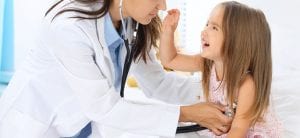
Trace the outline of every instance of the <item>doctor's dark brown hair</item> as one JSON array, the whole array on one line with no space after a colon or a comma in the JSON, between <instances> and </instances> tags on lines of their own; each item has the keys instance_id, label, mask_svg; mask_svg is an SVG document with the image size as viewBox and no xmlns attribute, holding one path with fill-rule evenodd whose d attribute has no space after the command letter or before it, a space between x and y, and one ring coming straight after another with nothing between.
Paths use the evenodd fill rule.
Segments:
<instances>
[{"instance_id":1,"label":"doctor's dark brown hair","mask_svg":"<svg viewBox=\"0 0 300 138\"><path fill-rule=\"evenodd\" d=\"M158 41L161 29L161 21L160 19L157 15L149 24L145 25L140 24L137 33L136 44L136 48L134 48L134 53L133 57L134 61L136 61L142 59L146 62L147 62L147 57L149 57L149 53L152 47L152 46L156 48L158 47L157 42ZM84 16L79 16L73 17L71 18L86 19L98 19L102 17L107 14L111 5L113 1L114 0L72 0L70 3L76 2L81 4L92 5L101 2L103 6L99 9L94 11L89 11L81 9L76 8L74 9L65 9L61 11L58 12L54 17L54 18L57 16L66 12L76 12L81 14ZM62 2L65 0L61 0L56 3L46 12L45 16L54 8ZM136 22L137 21L132 25L135 26Z\"/></svg>"},{"instance_id":2,"label":"doctor's dark brown hair","mask_svg":"<svg viewBox=\"0 0 300 138\"><path fill-rule=\"evenodd\" d=\"M269 104L270 92L272 77L272 69L271 46L271 32L268 23L264 14L261 10L255 9L234 1L230 1L219 4L224 8L224 14L222 22L222 28L224 36L224 42L222 48L222 52L224 73L222 83L224 83L228 102L232 106L233 102L237 99L239 88L243 81L245 74L250 74L254 80L255 86L255 100L246 114L245 117L252 120L252 125L261 120ZM203 83L202 83L207 100L208 99L209 91L210 74L213 70L211 71L213 62L211 60L205 59L204 64L203 79Z\"/></svg>"}]
</instances>

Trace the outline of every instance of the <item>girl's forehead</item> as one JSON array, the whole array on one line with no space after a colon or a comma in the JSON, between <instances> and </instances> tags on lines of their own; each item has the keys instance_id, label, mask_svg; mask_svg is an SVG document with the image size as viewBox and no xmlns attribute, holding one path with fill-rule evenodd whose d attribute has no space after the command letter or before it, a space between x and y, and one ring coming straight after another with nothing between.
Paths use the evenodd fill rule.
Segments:
<instances>
[{"instance_id":1,"label":"girl's forehead","mask_svg":"<svg viewBox=\"0 0 300 138\"><path fill-rule=\"evenodd\" d=\"M221 26L223 18L224 12L224 7L221 5L217 5L212 11L210 14L209 18L209 22L217 24L220 26Z\"/></svg>"}]
</instances>

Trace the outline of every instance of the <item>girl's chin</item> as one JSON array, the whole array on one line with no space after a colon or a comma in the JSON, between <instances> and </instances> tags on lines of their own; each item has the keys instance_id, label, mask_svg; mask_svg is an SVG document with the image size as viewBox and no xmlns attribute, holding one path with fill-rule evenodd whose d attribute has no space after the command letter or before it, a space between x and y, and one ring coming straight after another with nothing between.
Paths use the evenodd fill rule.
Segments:
<instances>
[{"instance_id":1,"label":"girl's chin","mask_svg":"<svg viewBox=\"0 0 300 138\"><path fill-rule=\"evenodd\" d=\"M203 51L199 54L204 58L207 58L207 55L205 51Z\"/></svg>"},{"instance_id":2,"label":"girl's chin","mask_svg":"<svg viewBox=\"0 0 300 138\"><path fill-rule=\"evenodd\" d=\"M213 60L207 53L203 52L202 51L200 55L202 55L200 56L206 59Z\"/></svg>"}]
</instances>

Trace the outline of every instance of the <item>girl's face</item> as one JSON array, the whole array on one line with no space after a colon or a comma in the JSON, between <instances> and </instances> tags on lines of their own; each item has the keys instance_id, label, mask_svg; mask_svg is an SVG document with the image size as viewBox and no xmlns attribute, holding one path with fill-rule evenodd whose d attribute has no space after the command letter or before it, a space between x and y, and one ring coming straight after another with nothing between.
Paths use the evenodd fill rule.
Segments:
<instances>
[{"instance_id":1,"label":"girl's face","mask_svg":"<svg viewBox=\"0 0 300 138\"><path fill-rule=\"evenodd\" d=\"M201 37L202 51L201 56L208 59L216 61L222 61L222 49L224 41L224 37L222 29L222 23L224 11L224 7L220 5L219 5L215 7L211 13L206 25L206 26L203 31L202 30Z\"/></svg>"},{"instance_id":2,"label":"girl's face","mask_svg":"<svg viewBox=\"0 0 300 138\"><path fill-rule=\"evenodd\" d=\"M156 17L159 10L166 10L166 0L123 0L124 2L123 1L124 7L123 5L124 10L124 14L126 17L126 15L131 17L138 22L144 25L149 24L154 17Z\"/></svg>"}]
</instances>

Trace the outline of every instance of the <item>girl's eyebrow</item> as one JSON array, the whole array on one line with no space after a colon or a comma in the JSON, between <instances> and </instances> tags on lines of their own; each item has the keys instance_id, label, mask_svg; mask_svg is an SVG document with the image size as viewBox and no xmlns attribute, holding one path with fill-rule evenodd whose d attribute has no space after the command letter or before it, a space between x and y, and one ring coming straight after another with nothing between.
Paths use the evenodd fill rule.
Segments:
<instances>
[{"instance_id":1,"label":"girl's eyebrow","mask_svg":"<svg viewBox=\"0 0 300 138\"><path fill-rule=\"evenodd\" d=\"M222 26L217 23L213 21L208 21L208 23L216 26L220 28L222 28L220 27Z\"/></svg>"}]
</instances>

